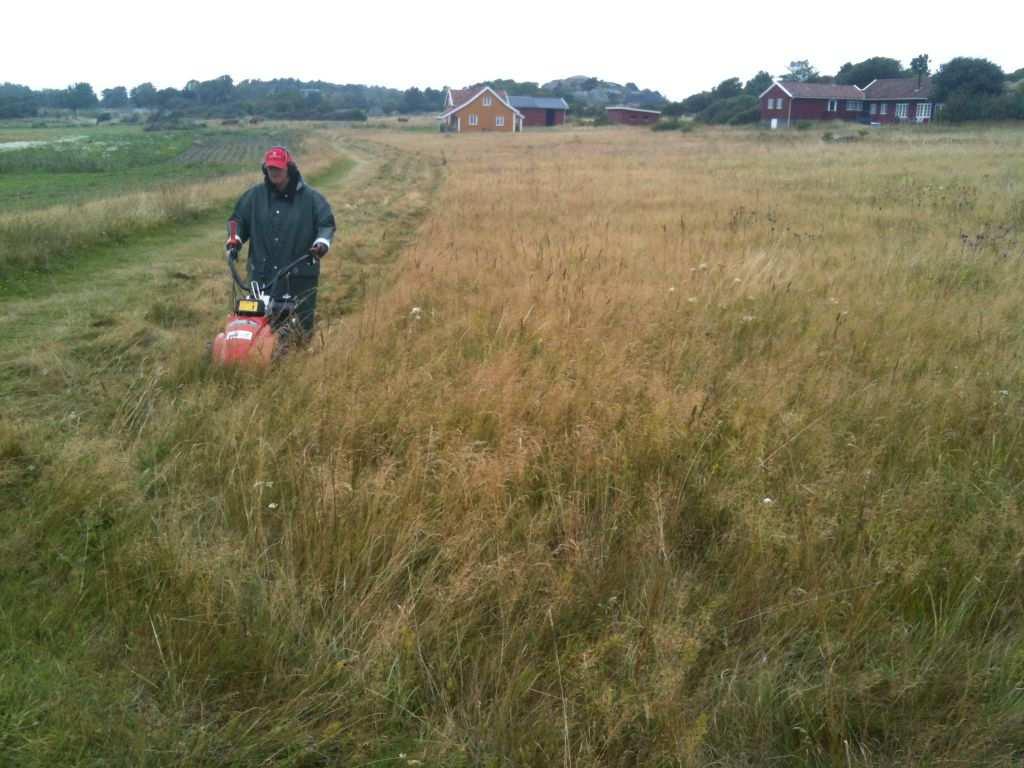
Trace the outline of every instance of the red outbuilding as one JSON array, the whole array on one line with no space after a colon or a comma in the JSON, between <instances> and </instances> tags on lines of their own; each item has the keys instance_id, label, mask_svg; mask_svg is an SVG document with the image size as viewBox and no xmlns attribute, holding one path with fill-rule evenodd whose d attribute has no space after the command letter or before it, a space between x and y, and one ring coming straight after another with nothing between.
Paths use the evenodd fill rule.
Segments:
<instances>
[{"instance_id":1,"label":"red outbuilding","mask_svg":"<svg viewBox=\"0 0 1024 768\"><path fill-rule=\"evenodd\" d=\"M548 127L559 126L565 124L568 104L561 98L525 96L511 96L508 102L524 116L524 125L528 127Z\"/></svg>"},{"instance_id":2,"label":"red outbuilding","mask_svg":"<svg viewBox=\"0 0 1024 768\"><path fill-rule=\"evenodd\" d=\"M610 123L632 125L649 125L657 122L660 117L660 111L623 106L615 106L605 108Z\"/></svg>"}]
</instances>

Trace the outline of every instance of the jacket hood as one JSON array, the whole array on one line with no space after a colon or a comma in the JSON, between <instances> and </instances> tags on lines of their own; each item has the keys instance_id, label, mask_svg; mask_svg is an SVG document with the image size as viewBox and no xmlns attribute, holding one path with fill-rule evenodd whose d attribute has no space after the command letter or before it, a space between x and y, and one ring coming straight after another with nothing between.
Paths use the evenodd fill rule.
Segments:
<instances>
[{"instance_id":1,"label":"jacket hood","mask_svg":"<svg viewBox=\"0 0 1024 768\"><path fill-rule=\"evenodd\" d=\"M293 162L288 164L288 171L289 183L285 190L284 194L292 195L297 191L302 189L305 185L303 178L296 164ZM276 188L270 180L266 167L263 170L264 183L270 191L275 192Z\"/></svg>"}]
</instances>

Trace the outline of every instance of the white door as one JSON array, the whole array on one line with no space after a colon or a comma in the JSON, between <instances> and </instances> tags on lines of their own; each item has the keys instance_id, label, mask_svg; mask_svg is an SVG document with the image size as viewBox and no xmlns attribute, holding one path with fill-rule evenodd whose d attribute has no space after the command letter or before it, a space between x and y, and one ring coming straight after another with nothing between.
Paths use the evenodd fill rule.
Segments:
<instances>
[{"instance_id":1,"label":"white door","mask_svg":"<svg viewBox=\"0 0 1024 768\"><path fill-rule=\"evenodd\" d=\"M770 122L770 126L772 130L774 130L778 128L778 118L772 118Z\"/></svg>"}]
</instances>

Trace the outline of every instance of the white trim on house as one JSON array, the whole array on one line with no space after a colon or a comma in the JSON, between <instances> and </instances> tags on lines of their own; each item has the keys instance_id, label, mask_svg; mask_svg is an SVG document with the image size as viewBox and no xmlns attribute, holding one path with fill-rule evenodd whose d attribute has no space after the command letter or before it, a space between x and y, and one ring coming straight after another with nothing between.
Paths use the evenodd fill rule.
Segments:
<instances>
[{"instance_id":1,"label":"white trim on house","mask_svg":"<svg viewBox=\"0 0 1024 768\"><path fill-rule=\"evenodd\" d=\"M758 99L762 98L765 95L777 85L789 98L793 98L793 95L778 81L773 81L772 85L770 86L758 96Z\"/></svg>"},{"instance_id":2,"label":"white trim on house","mask_svg":"<svg viewBox=\"0 0 1024 768\"><path fill-rule=\"evenodd\" d=\"M469 105L478 98L480 98L484 93L488 92L497 98L499 102L512 111L516 115L523 117L521 113L489 86L484 86L479 92L458 106L454 106L438 117L438 119L443 119ZM449 89L448 93L450 97L451 92Z\"/></svg>"}]
</instances>

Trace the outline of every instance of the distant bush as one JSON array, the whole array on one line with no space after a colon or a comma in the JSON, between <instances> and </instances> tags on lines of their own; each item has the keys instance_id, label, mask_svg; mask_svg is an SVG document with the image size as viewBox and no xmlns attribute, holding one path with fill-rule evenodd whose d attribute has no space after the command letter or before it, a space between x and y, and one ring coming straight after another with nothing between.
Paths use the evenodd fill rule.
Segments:
<instances>
[{"instance_id":1,"label":"distant bush","mask_svg":"<svg viewBox=\"0 0 1024 768\"><path fill-rule=\"evenodd\" d=\"M937 115L938 120L949 123L958 123L976 121L1024 119L1024 94L1004 93L999 95L977 94L970 94L963 92L954 92L947 100L943 108Z\"/></svg>"},{"instance_id":2,"label":"distant bush","mask_svg":"<svg viewBox=\"0 0 1024 768\"><path fill-rule=\"evenodd\" d=\"M698 121L709 124L730 124L735 119L741 122L749 122L759 120L757 97L748 95L740 95L714 101L702 110L696 117ZM753 114L758 115L751 120L749 116Z\"/></svg>"},{"instance_id":3,"label":"distant bush","mask_svg":"<svg viewBox=\"0 0 1024 768\"><path fill-rule=\"evenodd\" d=\"M112 117L111 113L107 112L102 113L98 114L96 120L97 124L105 123L111 121Z\"/></svg>"},{"instance_id":4,"label":"distant bush","mask_svg":"<svg viewBox=\"0 0 1024 768\"><path fill-rule=\"evenodd\" d=\"M795 128L798 130L804 131L812 129L814 127L814 123L810 121L799 121L795 124Z\"/></svg>"},{"instance_id":5,"label":"distant bush","mask_svg":"<svg viewBox=\"0 0 1024 768\"><path fill-rule=\"evenodd\" d=\"M759 106L755 106L735 114L726 123L730 125L752 124L760 121L760 110Z\"/></svg>"},{"instance_id":6,"label":"distant bush","mask_svg":"<svg viewBox=\"0 0 1024 768\"><path fill-rule=\"evenodd\" d=\"M694 129L695 125L692 120L682 120L674 118L666 120L662 120L651 126L651 131L676 131L684 133L690 132Z\"/></svg>"}]
</instances>

